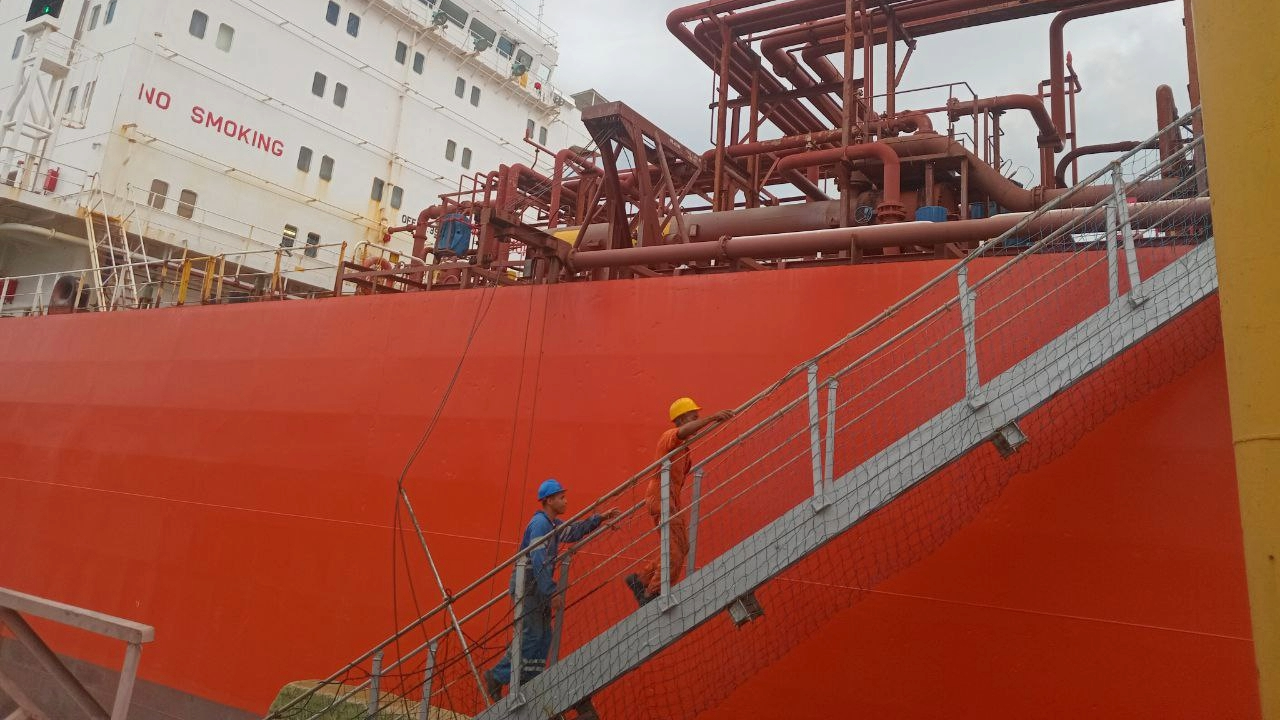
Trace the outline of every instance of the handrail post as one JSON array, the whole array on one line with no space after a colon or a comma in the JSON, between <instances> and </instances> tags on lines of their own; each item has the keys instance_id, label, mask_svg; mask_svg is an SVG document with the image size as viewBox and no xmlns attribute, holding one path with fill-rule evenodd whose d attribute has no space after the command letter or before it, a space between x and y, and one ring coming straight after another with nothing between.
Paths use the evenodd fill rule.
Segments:
<instances>
[{"instance_id":1,"label":"handrail post","mask_svg":"<svg viewBox=\"0 0 1280 720\"><path fill-rule=\"evenodd\" d=\"M188 258L184 258L181 267L179 285L176 301L176 306L181 306L185 305L187 292L188 292L190 277L192 260Z\"/></svg>"},{"instance_id":2,"label":"handrail post","mask_svg":"<svg viewBox=\"0 0 1280 720\"><path fill-rule=\"evenodd\" d=\"M10 282L9 278L0 279L0 316L3 316L4 304L8 294L8 290Z\"/></svg>"},{"instance_id":3,"label":"handrail post","mask_svg":"<svg viewBox=\"0 0 1280 720\"><path fill-rule=\"evenodd\" d=\"M1123 169L1119 161L1114 161L1111 165L1113 188L1113 201L1116 205L1118 221L1124 244L1129 283L1129 296L1131 304L1135 307L1142 304L1145 300L1140 291L1141 279L1136 251L1135 241L1123 176Z\"/></svg>"},{"instance_id":4,"label":"handrail post","mask_svg":"<svg viewBox=\"0 0 1280 720\"><path fill-rule=\"evenodd\" d=\"M274 254L274 264L270 288L270 294L274 300L280 288L280 272L282 260L282 251L277 249Z\"/></svg>"},{"instance_id":5,"label":"handrail post","mask_svg":"<svg viewBox=\"0 0 1280 720\"><path fill-rule=\"evenodd\" d=\"M77 284L76 290L72 299L72 308L71 312L74 313L78 309L85 283L86 271L81 271Z\"/></svg>"},{"instance_id":6,"label":"handrail post","mask_svg":"<svg viewBox=\"0 0 1280 720\"><path fill-rule=\"evenodd\" d=\"M221 303L225 286L225 265L226 261L225 254L219 254L217 262L217 267L215 272L216 280L216 287L214 301L216 305Z\"/></svg>"},{"instance_id":7,"label":"handrail post","mask_svg":"<svg viewBox=\"0 0 1280 720\"><path fill-rule=\"evenodd\" d=\"M961 314L964 343L965 377L966 397L971 408L977 410L986 405L986 401L982 396L976 346L976 324L975 293L968 283L968 264L961 264L957 271L958 296Z\"/></svg>"},{"instance_id":8,"label":"handrail post","mask_svg":"<svg viewBox=\"0 0 1280 720\"><path fill-rule=\"evenodd\" d=\"M818 382L818 368L816 363L810 363L807 368L807 400L809 421L810 451L813 491L813 496L815 503L815 511L823 506L821 500L823 493L823 477Z\"/></svg>"},{"instance_id":9,"label":"handrail post","mask_svg":"<svg viewBox=\"0 0 1280 720\"><path fill-rule=\"evenodd\" d=\"M430 700L433 690L433 685L438 645L434 640L428 643L428 659L426 668L424 672L424 678L422 699L419 706L418 716L418 720L429 720Z\"/></svg>"},{"instance_id":10,"label":"handrail post","mask_svg":"<svg viewBox=\"0 0 1280 720\"><path fill-rule=\"evenodd\" d=\"M382 669L383 652L380 648L373 657L372 664L370 691L368 705L368 717L373 718L377 715L380 705L380 685Z\"/></svg>"},{"instance_id":11,"label":"handrail post","mask_svg":"<svg viewBox=\"0 0 1280 720\"><path fill-rule=\"evenodd\" d=\"M110 718L114 720L125 720L130 706L142 649L140 643L127 643L124 664L123 664Z\"/></svg>"},{"instance_id":12,"label":"handrail post","mask_svg":"<svg viewBox=\"0 0 1280 720\"><path fill-rule=\"evenodd\" d=\"M558 585L559 589L555 596L553 604L554 620L554 625L551 644L547 660L548 667L557 661L559 653L564 622L564 612L566 604L567 589L569 585L570 567L573 553L570 551L565 553L560 565L559 580Z\"/></svg>"},{"instance_id":13,"label":"handrail post","mask_svg":"<svg viewBox=\"0 0 1280 720\"><path fill-rule=\"evenodd\" d=\"M201 304L209 304L212 297L213 286L216 281L214 276L216 259L214 256L205 257L204 280L201 291Z\"/></svg>"},{"instance_id":14,"label":"handrail post","mask_svg":"<svg viewBox=\"0 0 1280 720\"><path fill-rule=\"evenodd\" d=\"M838 380L833 377L827 383L827 418L823 484L824 491L830 491L834 483L834 462L836 427L836 412L838 404Z\"/></svg>"},{"instance_id":15,"label":"handrail post","mask_svg":"<svg viewBox=\"0 0 1280 720\"><path fill-rule=\"evenodd\" d=\"M348 242L342 241L335 271L335 279L333 295L335 297L341 296L343 285L344 266Z\"/></svg>"},{"instance_id":16,"label":"handrail post","mask_svg":"<svg viewBox=\"0 0 1280 720\"><path fill-rule=\"evenodd\" d=\"M705 470L703 466L699 466L694 471L694 475L690 507L688 553L686 569L686 575L694 573L696 567L696 551L698 528L703 478Z\"/></svg>"},{"instance_id":17,"label":"handrail post","mask_svg":"<svg viewBox=\"0 0 1280 720\"><path fill-rule=\"evenodd\" d=\"M671 555L671 538L670 534L671 508L671 460L668 456L663 461L660 477L660 499L661 503L660 526L660 607L669 607L669 598L672 574L670 565Z\"/></svg>"},{"instance_id":18,"label":"handrail post","mask_svg":"<svg viewBox=\"0 0 1280 720\"><path fill-rule=\"evenodd\" d=\"M1109 303L1119 299L1119 275L1117 237L1119 230L1119 214L1117 200L1113 193L1106 206L1106 259L1107 257Z\"/></svg>"},{"instance_id":19,"label":"handrail post","mask_svg":"<svg viewBox=\"0 0 1280 720\"><path fill-rule=\"evenodd\" d=\"M523 634L525 623L525 611L526 589L529 566L529 557L527 552L521 555L516 564L515 575L515 588L513 634L511 650L511 670L509 696L513 707L523 703L520 698L520 691L522 678L523 654Z\"/></svg>"},{"instance_id":20,"label":"handrail post","mask_svg":"<svg viewBox=\"0 0 1280 720\"><path fill-rule=\"evenodd\" d=\"M32 299L29 314L36 315L42 314L42 289L44 276L42 275L37 277L36 289Z\"/></svg>"}]
</instances>

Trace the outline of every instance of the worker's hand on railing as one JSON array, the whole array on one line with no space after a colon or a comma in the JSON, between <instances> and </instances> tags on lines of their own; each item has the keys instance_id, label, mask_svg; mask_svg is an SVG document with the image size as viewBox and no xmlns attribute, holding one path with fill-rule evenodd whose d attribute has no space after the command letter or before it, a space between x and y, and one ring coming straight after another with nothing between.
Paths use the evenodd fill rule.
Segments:
<instances>
[{"instance_id":1,"label":"worker's hand on railing","mask_svg":"<svg viewBox=\"0 0 1280 720\"><path fill-rule=\"evenodd\" d=\"M609 523L621 516L621 512L617 507L613 507L601 513L601 518L604 523ZM611 524L607 526L612 530L616 531L618 529L616 525Z\"/></svg>"},{"instance_id":2,"label":"worker's hand on railing","mask_svg":"<svg viewBox=\"0 0 1280 720\"><path fill-rule=\"evenodd\" d=\"M717 423L724 422L734 417L735 413L733 410L721 410L710 417Z\"/></svg>"}]
</instances>

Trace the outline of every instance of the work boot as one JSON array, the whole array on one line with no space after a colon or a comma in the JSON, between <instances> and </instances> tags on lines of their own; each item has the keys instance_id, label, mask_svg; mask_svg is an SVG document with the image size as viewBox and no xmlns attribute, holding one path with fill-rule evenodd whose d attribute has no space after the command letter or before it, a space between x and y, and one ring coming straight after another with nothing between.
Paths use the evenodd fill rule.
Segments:
<instances>
[{"instance_id":1,"label":"work boot","mask_svg":"<svg viewBox=\"0 0 1280 720\"><path fill-rule=\"evenodd\" d=\"M633 573L626 576L625 581L627 585L632 592L639 606L642 607L654 598L647 593L647 589L640 579L638 574Z\"/></svg>"},{"instance_id":2,"label":"work boot","mask_svg":"<svg viewBox=\"0 0 1280 720\"><path fill-rule=\"evenodd\" d=\"M503 684L495 679L492 674L492 670L486 670L483 675L485 687L485 691L492 703L496 703L501 699Z\"/></svg>"}]
</instances>

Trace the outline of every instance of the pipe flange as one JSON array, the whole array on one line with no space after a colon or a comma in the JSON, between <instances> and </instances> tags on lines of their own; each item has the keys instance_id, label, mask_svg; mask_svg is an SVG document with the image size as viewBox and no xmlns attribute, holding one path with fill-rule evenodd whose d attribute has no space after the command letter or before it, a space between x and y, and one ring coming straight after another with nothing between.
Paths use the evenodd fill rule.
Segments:
<instances>
[{"instance_id":1,"label":"pipe flange","mask_svg":"<svg viewBox=\"0 0 1280 720\"><path fill-rule=\"evenodd\" d=\"M879 224L887 224L904 222L906 218L905 206L895 203L883 203L876 208L876 219Z\"/></svg>"},{"instance_id":2,"label":"pipe flange","mask_svg":"<svg viewBox=\"0 0 1280 720\"><path fill-rule=\"evenodd\" d=\"M717 259L727 262L733 259L729 256L729 244L731 237L727 235L724 235L719 238L717 242L719 249L719 258Z\"/></svg>"}]
</instances>

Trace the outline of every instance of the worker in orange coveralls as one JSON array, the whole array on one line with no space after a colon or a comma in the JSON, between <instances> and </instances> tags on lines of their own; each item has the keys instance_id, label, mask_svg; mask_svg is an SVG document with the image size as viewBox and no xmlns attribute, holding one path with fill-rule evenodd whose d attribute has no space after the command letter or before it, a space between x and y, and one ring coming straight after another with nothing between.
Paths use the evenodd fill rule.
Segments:
<instances>
[{"instance_id":1,"label":"worker in orange coveralls","mask_svg":"<svg viewBox=\"0 0 1280 720\"><path fill-rule=\"evenodd\" d=\"M670 471L670 550L671 560L670 581L672 585L682 576L688 551L688 517L684 512L683 490L686 477L691 467L690 451L684 445L686 441L708 426L726 421L734 416L733 410L725 410L705 418L699 418L700 407L689 397L681 397L670 406L669 417L675 426L664 433L659 440L655 459L661 459L679 448L671 458ZM628 575L624 580L642 607L657 597L661 589L661 549L639 573ZM660 525L662 517L661 473L658 469L649 482L646 490L645 505L656 526Z\"/></svg>"}]
</instances>

